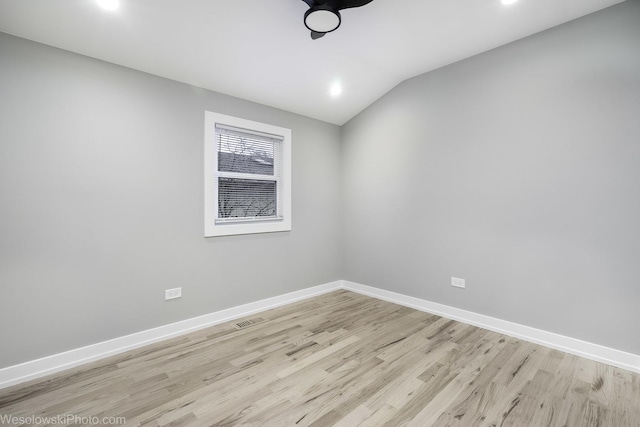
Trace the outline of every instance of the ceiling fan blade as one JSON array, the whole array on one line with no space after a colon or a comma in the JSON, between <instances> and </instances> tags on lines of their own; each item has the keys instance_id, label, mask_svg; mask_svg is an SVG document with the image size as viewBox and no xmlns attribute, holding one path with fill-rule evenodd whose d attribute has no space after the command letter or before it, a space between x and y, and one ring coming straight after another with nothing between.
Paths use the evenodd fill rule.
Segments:
<instances>
[{"instance_id":1,"label":"ceiling fan blade","mask_svg":"<svg viewBox=\"0 0 640 427\"><path fill-rule=\"evenodd\" d=\"M301 0L304 1L309 7L313 7L315 2L313 1L315 0Z\"/></svg>"},{"instance_id":2,"label":"ceiling fan blade","mask_svg":"<svg viewBox=\"0 0 640 427\"><path fill-rule=\"evenodd\" d=\"M325 36L326 33L317 32L313 31L311 31L311 37L314 41L315 40L324 36Z\"/></svg>"},{"instance_id":3,"label":"ceiling fan blade","mask_svg":"<svg viewBox=\"0 0 640 427\"><path fill-rule=\"evenodd\" d=\"M374 0L340 0L336 1L337 5L337 8L340 10L350 8L360 7L365 5L369 3Z\"/></svg>"}]
</instances>

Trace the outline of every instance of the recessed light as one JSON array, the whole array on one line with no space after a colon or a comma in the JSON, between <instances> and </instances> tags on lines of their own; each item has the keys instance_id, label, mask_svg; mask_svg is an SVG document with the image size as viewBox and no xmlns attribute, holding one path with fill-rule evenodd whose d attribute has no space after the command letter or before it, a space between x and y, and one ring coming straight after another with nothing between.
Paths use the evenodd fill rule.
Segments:
<instances>
[{"instance_id":1,"label":"recessed light","mask_svg":"<svg viewBox=\"0 0 640 427\"><path fill-rule=\"evenodd\" d=\"M332 97L336 97L340 95L342 92L342 88L340 84L336 83L331 86L330 93Z\"/></svg>"},{"instance_id":2,"label":"recessed light","mask_svg":"<svg viewBox=\"0 0 640 427\"><path fill-rule=\"evenodd\" d=\"M517 2L517 0L501 0L503 5L509 5L513 4Z\"/></svg>"},{"instance_id":3,"label":"recessed light","mask_svg":"<svg viewBox=\"0 0 640 427\"><path fill-rule=\"evenodd\" d=\"M103 9L111 11L117 10L119 8L120 4L119 0L97 0L98 5L102 7Z\"/></svg>"}]
</instances>

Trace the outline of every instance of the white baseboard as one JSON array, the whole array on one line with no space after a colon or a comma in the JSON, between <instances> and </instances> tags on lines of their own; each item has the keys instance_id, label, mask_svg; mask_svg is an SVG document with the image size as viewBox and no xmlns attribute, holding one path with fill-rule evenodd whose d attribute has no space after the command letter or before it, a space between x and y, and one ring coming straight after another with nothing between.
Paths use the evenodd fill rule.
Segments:
<instances>
[{"instance_id":1,"label":"white baseboard","mask_svg":"<svg viewBox=\"0 0 640 427\"><path fill-rule=\"evenodd\" d=\"M640 355L633 354L549 332L480 314L389 291L342 280L342 288L362 294L454 320L548 347L634 372L640 373Z\"/></svg>"},{"instance_id":2,"label":"white baseboard","mask_svg":"<svg viewBox=\"0 0 640 427\"><path fill-rule=\"evenodd\" d=\"M16 365L0 369L0 389L38 378L140 347L235 319L339 289L342 281L337 281L246 304L151 329L46 357Z\"/></svg>"},{"instance_id":3,"label":"white baseboard","mask_svg":"<svg viewBox=\"0 0 640 427\"><path fill-rule=\"evenodd\" d=\"M0 369L0 389L35 379L163 340L222 323L339 289L344 289L452 319L576 355L631 371L640 373L640 355L633 354L499 319L405 295L347 281L341 280L246 304L144 331L12 366Z\"/></svg>"}]
</instances>

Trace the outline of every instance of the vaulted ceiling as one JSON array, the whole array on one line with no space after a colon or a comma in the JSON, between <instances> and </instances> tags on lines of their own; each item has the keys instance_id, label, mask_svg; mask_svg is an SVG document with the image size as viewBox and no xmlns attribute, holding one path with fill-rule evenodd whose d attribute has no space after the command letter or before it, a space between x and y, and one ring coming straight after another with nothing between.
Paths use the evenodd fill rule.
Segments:
<instances>
[{"instance_id":1,"label":"vaulted ceiling","mask_svg":"<svg viewBox=\"0 0 640 427\"><path fill-rule=\"evenodd\" d=\"M120 8L112 12L100 8L94 0L0 0L0 31L135 69L340 125L346 122L403 80L480 53L621 2L621 0L521 0L506 6L499 0L375 0L364 7L344 10L340 29L314 41L303 23L303 16L308 7L302 0L120 0ZM330 96L330 88L337 83L344 89L340 96Z\"/></svg>"}]
</instances>

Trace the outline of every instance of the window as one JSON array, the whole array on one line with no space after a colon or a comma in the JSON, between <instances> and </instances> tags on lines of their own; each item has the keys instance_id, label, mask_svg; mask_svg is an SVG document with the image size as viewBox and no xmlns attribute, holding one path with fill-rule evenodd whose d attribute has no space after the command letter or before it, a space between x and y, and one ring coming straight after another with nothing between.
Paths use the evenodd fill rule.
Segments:
<instances>
[{"instance_id":1,"label":"window","mask_svg":"<svg viewBox=\"0 0 640 427\"><path fill-rule=\"evenodd\" d=\"M242 234L291 231L291 131L288 129L211 112L205 112L205 237Z\"/></svg>"}]
</instances>

